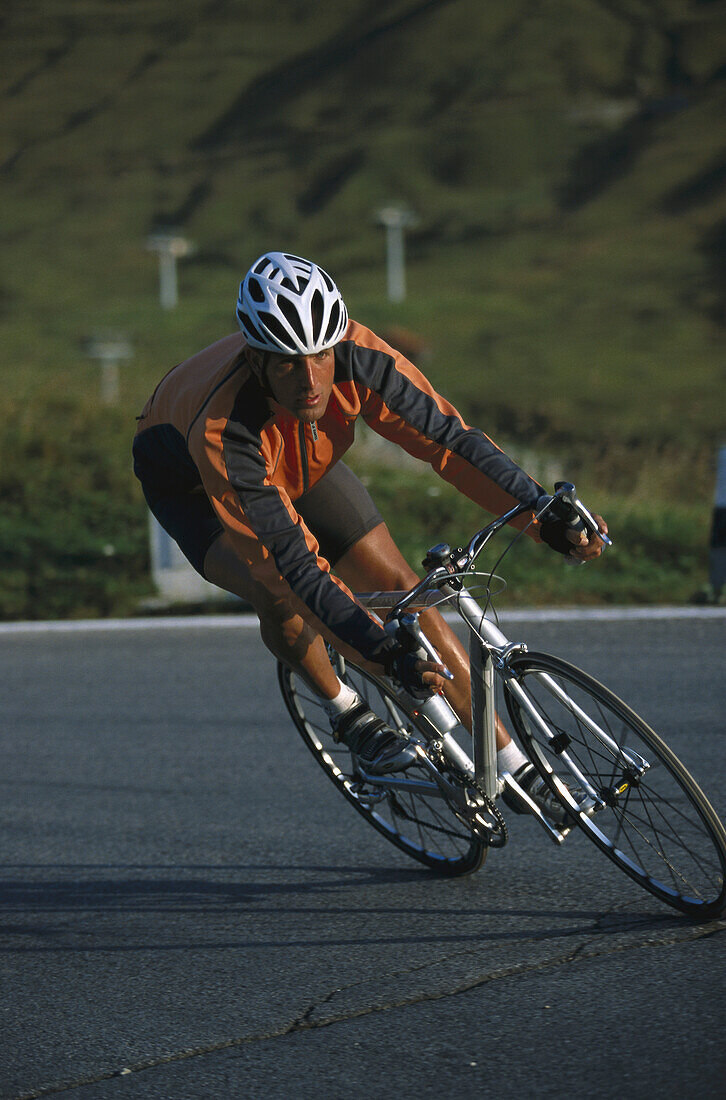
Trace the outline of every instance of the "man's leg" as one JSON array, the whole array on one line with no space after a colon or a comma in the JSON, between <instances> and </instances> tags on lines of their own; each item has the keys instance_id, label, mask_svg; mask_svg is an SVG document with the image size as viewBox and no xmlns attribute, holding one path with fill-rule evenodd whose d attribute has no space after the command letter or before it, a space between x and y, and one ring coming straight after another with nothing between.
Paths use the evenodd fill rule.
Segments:
<instances>
[{"instance_id":1,"label":"man's leg","mask_svg":"<svg viewBox=\"0 0 726 1100\"><path fill-rule=\"evenodd\" d=\"M366 591L411 589L420 579L407 563L393 540L385 523L381 523L356 542L335 564L334 573L354 591ZM420 615L422 629L454 676L454 680L445 687L445 695L465 728L471 730L471 703L469 661L467 651L436 609L428 609ZM501 749L512 740L497 715L496 724L497 749Z\"/></svg>"},{"instance_id":2,"label":"man's leg","mask_svg":"<svg viewBox=\"0 0 726 1100\"><path fill-rule=\"evenodd\" d=\"M205 556L204 571L207 579L251 602L259 617L262 640L274 655L302 675L313 690L325 700L335 738L347 744L367 771L377 774L403 770L415 760L415 750L406 739L399 737L350 687L339 680L329 660L323 637L294 606L297 600L286 592L286 587L276 574L269 589L253 579L248 569L239 559L223 534L212 545Z\"/></svg>"},{"instance_id":3,"label":"man's leg","mask_svg":"<svg viewBox=\"0 0 726 1100\"><path fill-rule=\"evenodd\" d=\"M406 769L415 757L415 749L375 714L350 686L339 680L328 658L324 637L333 642L342 655L359 661L359 654L330 634L327 627L307 609L280 576L273 559L251 531L242 558L239 549L223 531L208 499L203 492L163 493L145 484L144 489L150 508L158 520L180 547L192 565L207 579L251 603L258 615L263 640L272 653L295 670L325 702L335 737L346 744L365 768L373 774ZM340 511L329 507L322 510L339 534L346 526L340 520ZM356 539L355 528L351 538L349 521L360 527L360 515L354 506L347 525L347 538L353 543ZM244 563L255 560L254 572ZM342 492L343 505L350 494Z\"/></svg>"},{"instance_id":4,"label":"man's leg","mask_svg":"<svg viewBox=\"0 0 726 1100\"><path fill-rule=\"evenodd\" d=\"M324 640L281 593L277 595L253 579L249 571L235 552L226 536L222 534L208 549L204 562L204 574L209 581L249 602L259 617L262 640L274 656L298 670L315 690L326 699L333 699L340 691L340 683L329 661Z\"/></svg>"}]
</instances>

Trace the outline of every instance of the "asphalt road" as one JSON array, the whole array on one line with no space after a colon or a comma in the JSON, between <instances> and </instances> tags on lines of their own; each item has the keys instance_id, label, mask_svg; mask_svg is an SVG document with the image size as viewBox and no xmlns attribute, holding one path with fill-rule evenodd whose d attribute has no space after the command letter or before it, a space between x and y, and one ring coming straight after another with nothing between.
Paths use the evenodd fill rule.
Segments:
<instances>
[{"instance_id":1,"label":"asphalt road","mask_svg":"<svg viewBox=\"0 0 726 1100\"><path fill-rule=\"evenodd\" d=\"M2 736L0 740L0 1096L15 1097L71 1092L74 1097L427 1097L449 1092L463 1097L582 1096L722 1097L726 1069L724 923L696 926L636 888L579 835L557 851L530 820L513 819L510 844L469 880L440 881L405 858L355 815L313 762L283 713L272 664L251 629L199 626L185 628L0 634ZM726 816L724 617L683 621L518 623L508 633L574 660L613 687L657 728L700 779L722 817Z\"/></svg>"}]
</instances>

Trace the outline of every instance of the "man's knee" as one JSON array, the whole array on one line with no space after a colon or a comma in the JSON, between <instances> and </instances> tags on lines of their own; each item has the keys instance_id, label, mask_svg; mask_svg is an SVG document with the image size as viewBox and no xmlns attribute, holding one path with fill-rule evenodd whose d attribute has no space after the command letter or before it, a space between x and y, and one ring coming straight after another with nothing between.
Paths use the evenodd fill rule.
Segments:
<instances>
[{"instance_id":1,"label":"man's knee","mask_svg":"<svg viewBox=\"0 0 726 1100\"><path fill-rule=\"evenodd\" d=\"M264 582L253 576L249 568L237 553L227 535L222 535L209 547L204 562L204 577L215 585L238 596L251 605L261 619L283 616L288 592L287 587L273 568L269 570L270 575Z\"/></svg>"},{"instance_id":2,"label":"man's knee","mask_svg":"<svg viewBox=\"0 0 726 1100\"><path fill-rule=\"evenodd\" d=\"M419 577L406 561L385 524L381 523L358 541L336 564L335 569L336 574L355 591L374 589L408 589L418 583Z\"/></svg>"},{"instance_id":3,"label":"man's knee","mask_svg":"<svg viewBox=\"0 0 726 1100\"><path fill-rule=\"evenodd\" d=\"M302 662L318 636L316 632L290 601L279 599L266 600L257 610L260 624L260 633L263 643L275 656L298 663Z\"/></svg>"}]
</instances>

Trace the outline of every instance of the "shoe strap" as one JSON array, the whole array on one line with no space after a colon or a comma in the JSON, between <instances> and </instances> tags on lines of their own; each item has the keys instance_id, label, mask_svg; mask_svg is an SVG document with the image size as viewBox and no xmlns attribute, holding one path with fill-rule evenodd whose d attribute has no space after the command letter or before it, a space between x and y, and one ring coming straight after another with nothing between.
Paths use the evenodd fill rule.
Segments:
<instances>
[{"instance_id":1,"label":"shoe strap","mask_svg":"<svg viewBox=\"0 0 726 1100\"><path fill-rule=\"evenodd\" d=\"M362 702L343 715L333 728L333 735L336 742L342 741L354 752L359 753L376 738L377 734L386 727L386 723L379 718ZM395 736L391 731L391 738Z\"/></svg>"}]
</instances>

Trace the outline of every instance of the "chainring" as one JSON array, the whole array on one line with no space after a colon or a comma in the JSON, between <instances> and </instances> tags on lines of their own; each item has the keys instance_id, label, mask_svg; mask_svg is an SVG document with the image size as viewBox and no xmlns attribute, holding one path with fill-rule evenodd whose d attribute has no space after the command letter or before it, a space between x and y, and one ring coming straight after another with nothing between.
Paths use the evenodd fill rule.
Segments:
<instances>
[{"instance_id":1,"label":"chainring","mask_svg":"<svg viewBox=\"0 0 726 1100\"><path fill-rule=\"evenodd\" d=\"M462 792L466 807L465 811L459 802L452 799L446 798L447 803L454 814L471 832L478 839L489 847L502 848L508 841L508 831L505 819L500 810L477 782L451 766L440 752L433 754L429 745L428 751L432 760L447 781Z\"/></svg>"}]
</instances>

